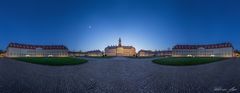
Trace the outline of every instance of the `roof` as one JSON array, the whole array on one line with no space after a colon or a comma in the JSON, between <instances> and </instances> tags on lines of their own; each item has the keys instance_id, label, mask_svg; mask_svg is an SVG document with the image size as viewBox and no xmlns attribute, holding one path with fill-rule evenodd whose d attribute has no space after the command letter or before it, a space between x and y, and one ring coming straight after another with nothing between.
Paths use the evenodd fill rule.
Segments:
<instances>
[{"instance_id":1,"label":"roof","mask_svg":"<svg viewBox=\"0 0 240 93\"><path fill-rule=\"evenodd\" d=\"M116 46L109 46L104 49L114 49L118 47Z\"/></svg>"},{"instance_id":2,"label":"roof","mask_svg":"<svg viewBox=\"0 0 240 93\"><path fill-rule=\"evenodd\" d=\"M155 51L149 50L141 50L138 52L153 52Z\"/></svg>"},{"instance_id":3,"label":"roof","mask_svg":"<svg viewBox=\"0 0 240 93\"><path fill-rule=\"evenodd\" d=\"M8 46L8 48L14 48L29 49L36 49L40 48L44 50L68 50L68 48L66 46L62 45L36 45L24 44L14 43L10 43Z\"/></svg>"},{"instance_id":4,"label":"roof","mask_svg":"<svg viewBox=\"0 0 240 93\"><path fill-rule=\"evenodd\" d=\"M200 48L209 49L224 48L233 48L232 44L230 43L220 43L218 44L214 44L200 45L177 45L172 48L175 49L199 49Z\"/></svg>"}]
</instances>

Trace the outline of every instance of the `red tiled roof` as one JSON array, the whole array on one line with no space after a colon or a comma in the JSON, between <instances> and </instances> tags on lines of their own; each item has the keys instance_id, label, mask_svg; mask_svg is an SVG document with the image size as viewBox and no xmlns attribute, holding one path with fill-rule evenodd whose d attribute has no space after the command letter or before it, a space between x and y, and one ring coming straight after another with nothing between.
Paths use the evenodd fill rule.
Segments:
<instances>
[{"instance_id":1,"label":"red tiled roof","mask_svg":"<svg viewBox=\"0 0 240 93\"><path fill-rule=\"evenodd\" d=\"M230 43L218 43L220 44L215 44L201 45L177 45L172 48L175 49L196 49L200 48L209 49L221 48L225 48L232 47L233 48L232 44Z\"/></svg>"},{"instance_id":2,"label":"red tiled roof","mask_svg":"<svg viewBox=\"0 0 240 93\"><path fill-rule=\"evenodd\" d=\"M10 43L8 46L8 47L15 48L30 49L35 49L40 48L44 50L66 50L64 49L68 50L68 48L66 46L62 45L36 45L24 44L14 43Z\"/></svg>"}]
</instances>

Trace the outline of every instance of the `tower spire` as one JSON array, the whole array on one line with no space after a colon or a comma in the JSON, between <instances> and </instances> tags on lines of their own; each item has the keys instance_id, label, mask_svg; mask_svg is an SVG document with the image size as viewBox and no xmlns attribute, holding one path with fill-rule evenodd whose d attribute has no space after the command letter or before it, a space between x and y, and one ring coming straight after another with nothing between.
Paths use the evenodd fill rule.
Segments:
<instances>
[{"instance_id":1,"label":"tower spire","mask_svg":"<svg viewBox=\"0 0 240 93\"><path fill-rule=\"evenodd\" d=\"M121 38L119 38L118 46L121 47L122 46L121 42Z\"/></svg>"}]
</instances>

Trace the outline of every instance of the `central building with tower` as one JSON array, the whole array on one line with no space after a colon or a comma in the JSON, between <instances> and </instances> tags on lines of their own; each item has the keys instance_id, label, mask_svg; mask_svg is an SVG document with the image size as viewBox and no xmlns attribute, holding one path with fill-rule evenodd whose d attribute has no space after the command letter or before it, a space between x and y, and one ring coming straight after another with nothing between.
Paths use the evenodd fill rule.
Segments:
<instances>
[{"instance_id":1,"label":"central building with tower","mask_svg":"<svg viewBox=\"0 0 240 93\"><path fill-rule=\"evenodd\" d=\"M135 47L131 46L123 46L121 42L121 38L119 38L118 43L118 45L116 46L109 46L105 48L105 55L108 56L135 56L136 55L136 51Z\"/></svg>"}]
</instances>

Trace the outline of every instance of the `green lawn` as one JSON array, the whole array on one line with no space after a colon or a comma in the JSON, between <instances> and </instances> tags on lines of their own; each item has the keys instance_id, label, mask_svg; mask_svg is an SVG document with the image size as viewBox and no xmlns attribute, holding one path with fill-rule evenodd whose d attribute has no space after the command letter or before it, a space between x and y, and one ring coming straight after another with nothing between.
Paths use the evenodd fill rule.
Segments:
<instances>
[{"instance_id":1,"label":"green lawn","mask_svg":"<svg viewBox=\"0 0 240 93\"><path fill-rule=\"evenodd\" d=\"M163 65L167 65L178 66L183 66L194 65L203 64L219 61L227 59L225 58L176 58L170 57L172 58L166 58L156 59L152 61L152 62Z\"/></svg>"},{"instance_id":2,"label":"green lawn","mask_svg":"<svg viewBox=\"0 0 240 93\"><path fill-rule=\"evenodd\" d=\"M70 65L74 65L81 64L86 62L88 61L84 59L80 59L68 57L65 57L61 58L13 58L16 60L22 61L30 63L39 64L46 65L57 66Z\"/></svg>"}]
</instances>

